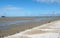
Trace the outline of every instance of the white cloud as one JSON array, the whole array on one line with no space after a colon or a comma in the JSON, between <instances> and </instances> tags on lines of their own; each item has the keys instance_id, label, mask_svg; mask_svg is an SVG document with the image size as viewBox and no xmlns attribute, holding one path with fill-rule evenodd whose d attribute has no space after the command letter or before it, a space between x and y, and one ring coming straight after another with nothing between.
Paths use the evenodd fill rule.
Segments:
<instances>
[{"instance_id":1,"label":"white cloud","mask_svg":"<svg viewBox=\"0 0 60 38\"><path fill-rule=\"evenodd\" d=\"M2 8L5 10L21 10L25 8L13 6L12 5L8 5Z\"/></svg>"},{"instance_id":2,"label":"white cloud","mask_svg":"<svg viewBox=\"0 0 60 38\"><path fill-rule=\"evenodd\" d=\"M33 1L41 2L52 3L57 2L55 3L60 3L60 0L35 0Z\"/></svg>"},{"instance_id":3,"label":"white cloud","mask_svg":"<svg viewBox=\"0 0 60 38\"><path fill-rule=\"evenodd\" d=\"M14 13L12 12L16 13L20 11L20 10L24 10L24 8L15 6L9 5L5 6L0 8L0 15L6 15L6 17L8 13L9 16L9 13ZM4 14L5 12L6 14Z\"/></svg>"}]
</instances>

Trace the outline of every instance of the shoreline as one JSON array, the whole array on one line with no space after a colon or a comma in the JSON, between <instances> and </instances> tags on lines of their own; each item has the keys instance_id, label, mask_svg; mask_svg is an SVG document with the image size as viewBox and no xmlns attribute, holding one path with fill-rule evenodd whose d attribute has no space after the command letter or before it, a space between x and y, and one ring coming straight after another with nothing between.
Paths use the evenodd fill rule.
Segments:
<instances>
[{"instance_id":1,"label":"shoreline","mask_svg":"<svg viewBox=\"0 0 60 38\"><path fill-rule=\"evenodd\" d=\"M28 30L23 31L13 35L15 35L7 36L6 38L15 38L16 37L16 38L29 38L29 37L35 37L36 36L36 37L41 37L41 34L42 34L42 37L44 35L45 37L47 37L46 35L49 35L49 38L51 36L53 38L53 37L59 37L59 33L60 33L60 26L59 25L60 24L60 20L55 21L50 23L43 24L41 26L38 26L30 29L27 29ZM44 27L49 27L44 29ZM50 27L50 26L53 26L53 27ZM50 30L49 28L51 28ZM58 26L56 27L56 26ZM45 35L45 34L47 34ZM58 24L58 25L57 24ZM58 28L59 27L59 28ZM55 29L56 28L56 29ZM39 34L40 34L40 35ZM56 35L57 34L57 35Z\"/></svg>"},{"instance_id":2,"label":"shoreline","mask_svg":"<svg viewBox=\"0 0 60 38\"><path fill-rule=\"evenodd\" d=\"M40 25L48 23L59 19L48 19L50 20L45 20L40 22L36 22L32 23L32 22L27 23L20 26L13 25L10 27L13 27L8 30L0 30L0 36L3 36L1 37L12 35L18 33L27 29L34 28L32 27L40 26Z\"/></svg>"}]
</instances>

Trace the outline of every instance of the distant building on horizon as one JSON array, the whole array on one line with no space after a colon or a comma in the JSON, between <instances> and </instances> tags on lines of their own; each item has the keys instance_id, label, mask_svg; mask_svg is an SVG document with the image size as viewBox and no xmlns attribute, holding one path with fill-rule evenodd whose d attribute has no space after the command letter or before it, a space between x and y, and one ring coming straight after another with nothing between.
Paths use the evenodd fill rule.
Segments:
<instances>
[{"instance_id":1,"label":"distant building on horizon","mask_svg":"<svg viewBox=\"0 0 60 38\"><path fill-rule=\"evenodd\" d=\"M3 18L5 18L5 16L0 16Z\"/></svg>"}]
</instances>

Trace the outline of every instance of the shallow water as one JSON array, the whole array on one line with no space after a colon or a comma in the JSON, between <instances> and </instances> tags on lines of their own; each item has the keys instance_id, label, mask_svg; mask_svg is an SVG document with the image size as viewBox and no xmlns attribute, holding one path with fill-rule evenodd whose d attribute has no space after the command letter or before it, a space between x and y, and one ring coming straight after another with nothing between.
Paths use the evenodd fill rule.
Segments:
<instances>
[{"instance_id":1,"label":"shallow water","mask_svg":"<svg viewBox=\"0 0 60 38\"><path fill-rule=\"evenodd\" d=\"M11 21L5 21L2 23L0 23L0 29L5 29L9 28L10 25L13 24L19 25L24 23L33 22L39 22L50 19L52 18L37 18L39 19L29 20L23 20Z\"/></svg>"}]
</instances>

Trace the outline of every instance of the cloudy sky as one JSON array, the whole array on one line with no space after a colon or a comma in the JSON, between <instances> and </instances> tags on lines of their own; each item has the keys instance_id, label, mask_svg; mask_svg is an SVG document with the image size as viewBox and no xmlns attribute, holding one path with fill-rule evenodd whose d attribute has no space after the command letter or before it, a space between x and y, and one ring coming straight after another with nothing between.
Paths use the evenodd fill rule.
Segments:
<instances>
[{"instance_id":1,"label":"cloudy sky","mask_svg":"<svg viewBox=\"0 0 60 38\"><path fill-rule=\"evenodd\" d=\"M60 15L60 0L0 0L0 16L4 15L5 16L43 16L56 15Z\"/></svg>"}]
</instances>

